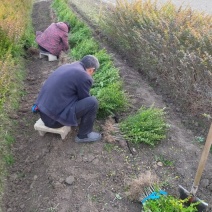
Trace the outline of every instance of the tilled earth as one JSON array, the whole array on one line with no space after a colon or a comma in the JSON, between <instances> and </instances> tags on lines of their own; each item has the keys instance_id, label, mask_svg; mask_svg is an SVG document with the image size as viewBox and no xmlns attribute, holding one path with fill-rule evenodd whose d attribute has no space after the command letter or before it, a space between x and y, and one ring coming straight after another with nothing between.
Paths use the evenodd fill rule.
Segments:
<instances>
[{"instance_id":1,"label":"tilled earth","mask_svg":"<svg viewBox=\"0 0 212 212\"><path fill-rule=\"evenodd\" d=\"M132 106L131 110L135 110L141 107L142 105L149 106L154 103L156 107L162 108L166 107L167 117L167 121L170 125L167 139L163 141L155 148L151 148L145 145L135 146L130 144L133 155L129 150L125 142L121 141L115 143L109 144L104 141L98 143L88 144L76 144L73 139L76 133L74 129L68 135L65 140L61 140L60 136L56 134L47 134L43 137L39 136L38 132L34 130L34 125L39 116L32 114L30 109L36 98L42 84L51 72L59 65L59 61L48 62L47 58L39 59L37 54L29 56L26 62L26 66L28 75L25 81L25 90L27 94L22 98L21 106L18 112L14 117L18 123L14 130L14 134L16 141L13 147L13 153L15 158L15 162L8 170L9 174L6 180L6 188L3 200L3 212L40 212L44 211L73 212L97 212L101 211L116 212L141 212L141 204L138 202L133 202L128 199L125 193L128 181L149 170L156 174L164 184L164 188L169 194L179 196L178 189L179 184L189 190L192 185L200 156L201 155L202 145L195 142L195 138L192 132L184 127L178 115L174 113L172 108L164 103L161 96L157 95L151 87L142 79L141 75L126 64L116 52L109 52L113 53L115 66L120 69L120 73L124 81L124 88L130 95ZM32 18L35 31L40 30L44 30L50 23L54 21L50 7L51 1L37 1L34 5ZM212 211L212 199L211 195L212 187L211 165L212 159L210 154L204 173L202 177L197 196L209 203L209 207L208 211ZM97 125L102 126L104 122L97 121ZM110 51L110 47L104 46Z\"/></svg>"}]
</instances>

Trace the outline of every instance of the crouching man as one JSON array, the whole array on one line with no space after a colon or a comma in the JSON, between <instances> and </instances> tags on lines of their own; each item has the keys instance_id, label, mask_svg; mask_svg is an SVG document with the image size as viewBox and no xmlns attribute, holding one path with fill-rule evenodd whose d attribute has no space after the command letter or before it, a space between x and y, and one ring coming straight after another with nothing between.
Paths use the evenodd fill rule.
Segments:
<instances>
[{"instance_id":1,"label":"crouching man","mask_svg":"<svg viewBox=\"0 0 212 212\"><path fill-rule=\"evenodd\" d=\"M99 67L99 62L96 56L88 55L83 57L80 61L74 62L70 64L66 64L59 67L49 76L42 87L35 104L39 110L40 116L42 120L47 127L54 128L58 128L64 126L78 126L78 120L80 120L79 129L77 136L75 138L75 142L93 142L101 140L101 134L93 131L93 127L97 112L98 108L98 102L96 98L89 93L93 82L92 76Z\"/></svg>"}]
</instances>

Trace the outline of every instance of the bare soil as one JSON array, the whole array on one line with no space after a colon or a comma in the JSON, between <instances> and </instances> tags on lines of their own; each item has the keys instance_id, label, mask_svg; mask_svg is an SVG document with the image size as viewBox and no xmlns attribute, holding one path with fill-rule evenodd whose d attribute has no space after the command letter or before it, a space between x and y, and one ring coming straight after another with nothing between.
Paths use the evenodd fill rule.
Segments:
<instances>
[{"instance_id":1,"label":"bare soil","mask_svg":"<svg viewBox=\"0 0 212 212\"><path fill-rule=\"evenodd\" d=\"M13 116L18 123L14 129L14 136L16 141L13 147L13 151L15 162L12 166L8 168L8 174L2 208L4 212L46 212L50 211L67 212L97 212L101 211L116 212L141 212L141 203L134 201L130 201L125 192L129 181L148 171L155 173L164 184L164 189L171 195L179 196L178 191L178 185L181 185L188 190L191 188L200 157L203 146L196 142L195 136L191 130L187 130L182 123L179 115L175 113L174 107L165 103L161 95L157 95L153 89L142 77L138 72L134 70L116 53L111 50L110 47L102 43L113 56L115 66L120 69L120 73L124 81L124 88L130 95L132 106L131 110L133 111L141 107L142 105L149 106L154 103L156 107L161 108L166 107L167 117L167 122L171 125L166 139L161 142L158 146L154 148L144 145L135 146L130 144L133 155L129 150L125 142L119 141L110 145L104 141L90 144L78 144L74 142L75 131L70 132L65 140L61 140L60 135L47 133L44 137L39 136L38 132L34 130L34 125L39 116L31 113L31 106L34 102L41 87L43 82L54 69L59 66L59 61L48 62L47 58L39 59L37 55L29 55L26 62L26 67L28 76L25 81L25 90L27 94L22 98L19 111ZM39 30L43 30L53 21L50 9L50 1L39 1L34 4L32 18L35 31ZM209 204L208 211L212 211L212 199L211 195L212 189L212 157L210 155L198 189L197 196L205 201ZM101 125L104 123L97 120L97 125Z\"/></svg>"}]
</instances>

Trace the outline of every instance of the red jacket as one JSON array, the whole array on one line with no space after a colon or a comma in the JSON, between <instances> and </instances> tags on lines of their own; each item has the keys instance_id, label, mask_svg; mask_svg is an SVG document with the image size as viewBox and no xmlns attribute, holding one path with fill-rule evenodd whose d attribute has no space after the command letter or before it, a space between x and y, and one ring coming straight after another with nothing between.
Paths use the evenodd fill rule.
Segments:
<instances>
[{"instance_id":1,"label":"red jacket","mask_svg":"<svg viewBox=\"0 0 212 212\"><path fill-rule=\"evenodd\" d=\"M49 52L54 55L59 56L60 52L62 51L66 51L69 49L68 38L68 28L66 24L62 22L57 22L59 23L53 23L43 32L37 31L36 34L36 41L41 47L45 48Z\"/></svg>"}]
</instances>

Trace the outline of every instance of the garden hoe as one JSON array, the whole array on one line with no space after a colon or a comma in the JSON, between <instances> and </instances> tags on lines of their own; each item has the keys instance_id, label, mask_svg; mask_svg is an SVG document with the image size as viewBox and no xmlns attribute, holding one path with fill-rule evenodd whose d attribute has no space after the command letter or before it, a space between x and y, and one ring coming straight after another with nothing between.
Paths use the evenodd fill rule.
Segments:
<instances>
[{"instance_id":1,"label":"garden hoe","mask_svg":"<svg viewBox=\"0 0 212 212\"><path fill-rule=\"evenodd\" d=\"M186 203L187 207L188 206L192 203L197 203L196 207L198 211L198 212L202 212L206 211L208 204L205 202L196 197L196 193L198 189L199 184L202 173L205 167L206 161L208 157L210 149L212 142L212 124L211 124L207 138L205 144L200 160L198 167L193 184L190 192L185 189L181 186L179 185L180 200L181 199L188 199L188 201Z\"/></svg>"}]
</instances>

